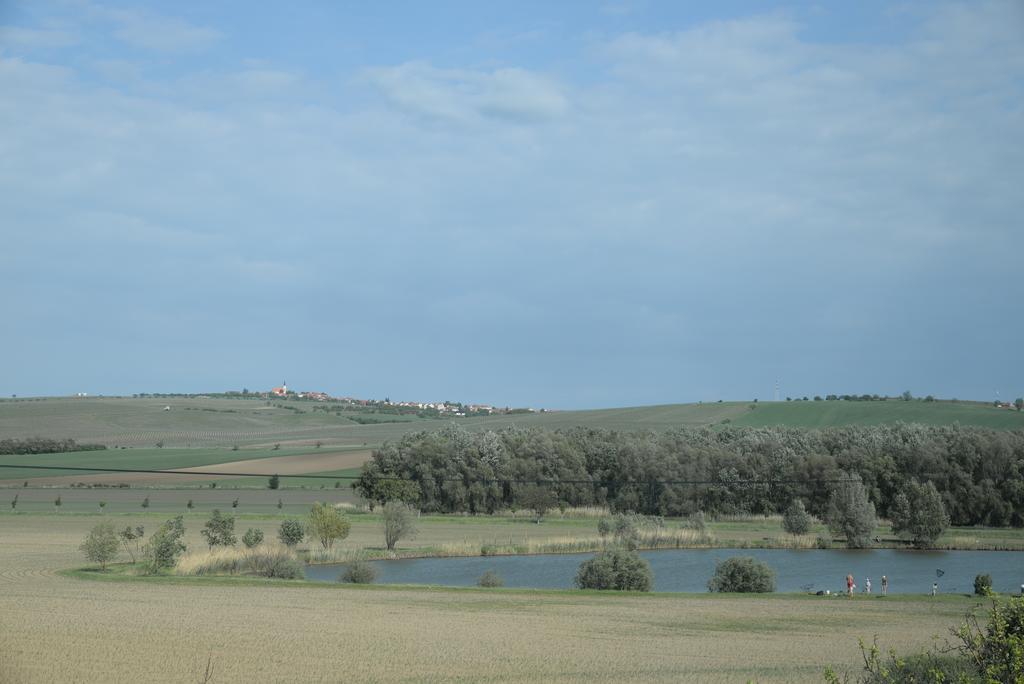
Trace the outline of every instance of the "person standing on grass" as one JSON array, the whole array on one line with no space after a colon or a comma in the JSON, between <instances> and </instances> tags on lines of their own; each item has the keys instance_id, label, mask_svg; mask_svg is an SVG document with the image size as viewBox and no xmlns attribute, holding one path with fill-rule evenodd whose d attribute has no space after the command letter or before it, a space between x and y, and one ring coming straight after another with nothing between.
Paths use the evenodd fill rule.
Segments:
<instances>
[{"instance_id":1,"label":"person standing on grass","mask_svg":"<svg viewBox=\"0 0 1024 684\"><path fill-rule=\"evenodd\" d=\"M881 576L881 585L882 595L885 596L887 595L888 580L886 575Z\"/></svg>"},{"instance_id":2,"label":"person standing on grass","mask_svg":"<svg viewBox=\"0 0 1024 684\"><path fill-rule=\"evenodd\" d=\"M853 593L854 584L854 580L852 574L848 574L846 579L847 587L848 597L852 597Z\"/></svg>"},{"instance_id":3,"label":"person standing on grass","mask_svg":"<svg viewBox=\"0 0 1024 684\"><path fill-rule=\"evenodd\" d=\"M871 582L870 577L866 578L864 592L867 594L871 594Z\"/></svg>"},{"instance_id":4,"label":"person standing on grass","mask_svg":"<svg viewBox=\"0 0 1024 684\"><path fill-rule=\"evenodd\" d=\"M938 586L937 582L933 582L932 590L931 594L932 596L936 596L938 591Z\"/></svg>"}]
</instances>

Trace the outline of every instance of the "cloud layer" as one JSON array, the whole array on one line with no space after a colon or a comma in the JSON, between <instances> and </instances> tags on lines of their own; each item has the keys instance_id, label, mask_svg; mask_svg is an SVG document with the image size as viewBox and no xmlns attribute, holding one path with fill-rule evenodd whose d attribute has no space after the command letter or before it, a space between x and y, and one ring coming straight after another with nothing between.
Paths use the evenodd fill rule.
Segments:
<instances>
[{"instance_id":1,"label":"cloud layer","mask_svg":"<svg viewBox=\"0 0 1024 684\"><path fill-rule=\"evenodd\" d=\"M0 168L1 264L16 287L0 293L0 306L17 325L5 342L4 390L21 393L201 390L279 382L365 396L456 399L570 407L769 396L778 377L786 394L903 391L989 399L993 391L1024 393L1024 376L1012 350L1024 331L1016 289L1024 243L1017 187L1024 170L1024 14L1016 3L917 6L900 17L900 38L868 44L827 39L810 31L800 14L775 14L588 33L546 63L501 63L470 51L458 65L430 55L337 67L267 59L243 36L211 20L92 6L82 13L27 20L0 28Z\"/></svg>"}]
</instances>

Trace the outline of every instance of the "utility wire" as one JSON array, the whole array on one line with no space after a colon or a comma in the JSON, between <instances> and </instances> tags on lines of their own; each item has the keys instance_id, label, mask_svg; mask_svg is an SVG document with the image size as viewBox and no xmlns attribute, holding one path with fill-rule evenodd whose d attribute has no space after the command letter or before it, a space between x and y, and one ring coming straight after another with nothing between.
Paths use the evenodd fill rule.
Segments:
<instances>
[{"instance_id":1,"label":"utility wire","mask_svg":"<svg viewBox=\"0 0 1024 684\"><path fill-rule=\"evenodd\" d=\"M741 479L728 481L716 480L666 480L650 479L646 480L594 479L482 478L424 478L420 480L408 477L380 476L373 478L378 481L417 482L425 481L430 482L501 484L553 484L606 485L610 484L627 485L747 485L765 484L769 485L792 484L833 484L856 481L854 478L757 479ZM34 465L0 464L0 468L12 468L42 470L158 474L189 476L259 477L267 479L276 475L281 478L292 477L332 480L358 480L360 475L308 475L304 474L282 475L274 473L247 473L204 471L194 472L175 470L102 468L79 466L44 466Z\"/></svg>"}]
</instances>

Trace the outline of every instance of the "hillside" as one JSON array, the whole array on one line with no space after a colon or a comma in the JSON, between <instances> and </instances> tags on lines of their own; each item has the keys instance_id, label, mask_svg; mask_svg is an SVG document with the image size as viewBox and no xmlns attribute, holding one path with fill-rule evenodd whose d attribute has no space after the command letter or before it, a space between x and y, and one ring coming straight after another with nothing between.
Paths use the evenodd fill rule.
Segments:
<instances>
[{"instance_id":1,"label":"hillside","mask_svg":"<svg viewBox=\"0 0 1024 684\"><path fill-rule=\"evenodd\" d=\"M444 421L403 416L400 422L362 425L345 416L316 409L310 403L221 399L48 398L0 401L0 439L36 436L70 438L83 442L99 442L110 446L153 447L158 441L169 447L265 446L277 443L300 446L322 441L325 446L373 446L411 431L439 428ZM641 430L662 431L676 426L715 425L726 421L737 426L786 425L804 427L819 427L909 422L974 425L998 429L1024 429L1024 414L975 402L865 402L823 401L819 402L735 402L668 405L454 419L469 429L496 429L510 424L556 428L579 426L607 428L623 431ZM396 416L380 415L379 420L397 420Z\"/></svg>"}]
</instances>

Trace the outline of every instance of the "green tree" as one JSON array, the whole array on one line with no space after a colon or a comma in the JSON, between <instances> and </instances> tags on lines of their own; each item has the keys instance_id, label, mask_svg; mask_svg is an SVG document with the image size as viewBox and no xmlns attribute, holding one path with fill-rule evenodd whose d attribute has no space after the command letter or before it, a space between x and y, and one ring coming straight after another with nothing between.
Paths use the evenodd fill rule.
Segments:
<instances>
[{"instance_id":1,"label":"green tree","mask_svg":"<svg viewBox=\"0 0 1024 684\"><path fill-rule=\"evenodd\" d=\"M391 501L383 505L382 513L386 547L392 551L399 540L407 538L414 538L417 532L416 519L416 509L407 504L396 501Z\"/></svg>"},{"instance_id":2,"label":"green tree","mask_svg":"<svg viewBox=\"0 0 1024 684\"><path fill-rule=\"evenodd\" d=\"M127 526L118 533L118 537L125 550L129 555L133 564L136 560L135 552L140 550L139 545L144 533L144 526L138 526L134 528Z\"/></svg>"},{"instance_id":3,"label":"green tree","mask_svg":"<svg viewBox=\"0 0 1024 684\"><path fill-rule=\"evenodd\" d=\"M149 496L145 497L141 503L141 507L144 509L148 509L150 505Z\"/></svg>"},{"instance_id":4,"label":"green tree","mask_svg":"<svg viewBox=\"0 0 1024 684\"><path fill-rule=\"evenodd\" d=\"M766 564L751 557L733 557L724 561L717 563L715 572L708 584L709 591L716 592L767 593L775 591L775 578L774 571Z\"/></svg>"},{"instance_id":5,"label":"green tree","mask_svg":"<svg viewBox=\"0 0 1024 684\"><path fill-rule=\"evenodd\" d=\"M307 518L306 529L309 536L319 541L323 549L330 549L335 541L347 537L350 530L351 524L339 510L326 503L317 502L313 505Z\"/></svg>"},{"instance_id":6,"label":"green tree","mask_svg":"<svg viewBox=\"0 0 1024 684\"><path fill-rule=\"evenodd\" d=\"M549 485L533 484L524 486L517 498L524 507L534 511L535 522L539 524L547 512L556 505L557 500Z\"/></svg>"},{"instance_id":7,"label":"green tree","mask_svg":"<svg viewBox=\"0 0 1024 684\"><path fill-rule=\"evenodd\" d=\"M269 489L275 490L279 489L280 483L280 479L279 475L275 474L269 478L268 485Z\"/></svg>"},{"instance_id":8,"label":"green tree","mask_svg":"<svg viewBox=\"0 0 1024 684\"><path fill-rule=\"evenodd\" d=\"M1017 411L1022 411L1024 408L1024 398L1018 398L1014 399L1014 405Z\"/></svg>"},{"instance_id":9,"label":"green tree","mask_svg":"<svg viewBox=\"0 0 1024 684\"><path fill-rule=\"evenodd\" d=\"M201 533L206 540L210 549L216 546L234 546L238 543L234 533L235 517L228 515L222 515L219 509L214 509L211 514L211 517L207 520Z\"/></svg>"},{"instance_id":10,"label":"green tree","mask_svg":"<svg viewBox=\"0 0 1024 684\"><path fill-rule=\"evenodd\" d=\"M62 500L61 496L58 495L54 501L55 510L59 512L60 509L62 505Z\"/></svg>"},{"instance_id":11,"label":"green tree","mask_svg":"<svg viewBox=\"0 0 1024 684\"><path fill-rule=\"evenodd\" d=\"M17 506L19 495L15 494L14 498L12 499L11 504L12 512L15 512Z\"/></svg>"},{"instance_id":12,"label":"green tree","mask_svg":"<svg viewBox=\"0 0 1024 684\"><path fill-rule=\"evenodd\" d=\"M105 570L107 563L116 557L119 545L117 535L112 524L104 522L93 527L79 548L89 561L100 564L101 570Z\"/></svg>"},{"instance_id":13,"label":"green tree","mask_svg":"<svg viewBox=\"0 0 1024 684\"><path fill-rule=\"evenodd\" d=\"M278 533L278 539L288 547L294 547L301 542L305 535L303 524L298 520L290 519L286 519L281 522Z\"/></svg>"},{"instance_id":14,"label":"green tree","mask_svg":"<svg viewBox=\"0 0 1024 684\"><path fill-rule=\"evenodd\" d=\"M1012 597L1007 601L993 601L987 625L983 629L973 614L969 614L965 623L955 632L961 642L960 651L963 657L980 671L988 682L1024 683L1024 597Z\"/></svg>"},{"instance_id":15,"label":"green tree","mask_svg":"<svg viewBox=\"0 0 1024 684\"><path fill-rule=\"evenodd\" d=\"M177 559L187 548L182 540L185 532L183 517L180 515L163 523L151 537L144 548L143 557L146 570L151 574L155 574L164 569L174 566Z\"/></svg>"},{"instance_id":16,"label":"green tree","mask_svg":"<svg viewBox=\"0 0 1024 684\"><path fill-rule=\"evenodd\" d=\"M600 552L594 557L585 561L579 566L575 580L576 586L582 589L640 591L644 592L652 590L653 578L648 562L637 553L626 549L615 548Z\"/></svg>"},{"instance_id":17,"label":"green tree","mask_svg":"<svg viewBox=\"0 0 1024 684\"><path fill-rule=\"evenodd\" d=\"M249 528L242 537L242 541L246 548L252 549L262 543L264 539L264 534L262 530L254 528Z\"/></svg>"},{"instance_id":18,"label":"green tree","mask_svg":"<svg viewBox=\"0 0 1024 684\"><path fill-rule=\"evenodd\" d=\"M810 530L812 521L811 517L807 512L801 499L795 498L785 512L782 521L783 529L788 533L794 535L800 535L807 534Z\"/></svg>"},{"instance_id":19,"label":"green tree","mask_svg":"<svg viewBox=\"0 0 1024 684\"><path fill-rule=\"evenodd\" d=\"M186 504L186 508L190 513L192 511L194 507L194 503L192 499L189 499Z\"/></svg>"},{"instance_id":20,"label":"green tree","mask_svg":"<svg viewBox=\"0 0 1024 684\"><path fill-rule=\"evenodd\" d=\"M352 488L363 498L369 502L371 510L377 505L382 506L391 501L413 504L419 500L419 487L412 481L392 477L380 476L374 472L365 471L362 475L351 484Z\"/></svg>"},{"instance_id":21,"label":"green tree","mask_svg":"<svg viewBox=\"0 0 1024 684\"><path fill-rule=\"evenodd\" d=\"M897 494L890 509L890 516L893 532L911 540L916 548L929 548L948 526L950 521L941 497L933 483L920 484L912 480L904 490Z\"/></svg>"},{"instance_id":22,"label":"green tree","mask_svg":"<svg viewBox=\"0 0 1024 684\"><path fill-rule=\"evenodd\" d=\"M845 537L848 548L867 548L871 542L871 536L876 524L875 507L870 501L866 490L859 475L840 472L840 481L831 492L825 517L825 521L832 533Z\"/></svg>"}]
</instances>

